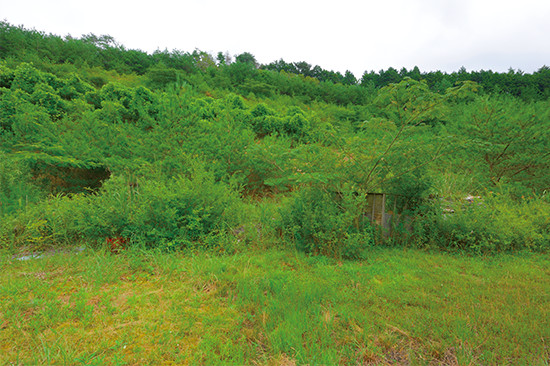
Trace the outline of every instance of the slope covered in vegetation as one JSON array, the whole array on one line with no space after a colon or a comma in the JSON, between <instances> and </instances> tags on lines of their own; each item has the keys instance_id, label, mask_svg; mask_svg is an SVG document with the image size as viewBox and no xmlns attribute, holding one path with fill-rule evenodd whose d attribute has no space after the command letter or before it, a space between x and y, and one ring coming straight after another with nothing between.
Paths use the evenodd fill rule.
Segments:
<instances>
[{"instance_id":1,"label":"slope covered in vegetation","mask_svg":"<svg viewBox=\"0 0 550 366\"><path fill-rule=\"evenodd\" d=\"M67 245L81 242L101 244L105 242L172 249L204 246L230 252L248 246L283 246L336 257L361 258L372 245L399 245L485 252L526 249L546 251L550 243L550 213L546 191L550 186L550 70L545 67L532 74L459 71L455 73L386 70L367 73L358 82L350 72L343 75L304 63L277 62L259 66L251 53L240 54L233 62L221 53L216 58L204 52L158 51L152 54L126 49L107 36L59 37L2 23L0 29L0 226L0 239L3 247ZM388 207L408 218L389 237L372 226L365 214L366 194L372 191L389 193ZM468 194L479 198L463 201Z\"/></svg>"}]
</instances>

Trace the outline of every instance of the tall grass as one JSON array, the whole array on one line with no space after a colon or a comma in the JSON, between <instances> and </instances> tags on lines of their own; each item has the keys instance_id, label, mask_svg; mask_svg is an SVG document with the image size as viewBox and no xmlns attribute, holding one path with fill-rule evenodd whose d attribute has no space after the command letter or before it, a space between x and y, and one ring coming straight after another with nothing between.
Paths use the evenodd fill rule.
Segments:
<instances>
[{"instance_id":1,"label":"tall grass","mask_svg":"<svg viewBox=\"0 0 550 366\"><path fill-rule=\"evenodd\" d=\"M25 261L16 260L4 253L1 257L0 298L0 364L153 364L166 363L189 364L486 364L544 365L549 356L550 328L549 256L539 254L485 257L474 257L407 250L371 250L364 261L340 261L321 256L311 257L295 251L254 251L228 256L214 256L205 252L167 253L132 249L118 256L90 249L81 254L58 254Z\"/></svg>"}]
</instances>

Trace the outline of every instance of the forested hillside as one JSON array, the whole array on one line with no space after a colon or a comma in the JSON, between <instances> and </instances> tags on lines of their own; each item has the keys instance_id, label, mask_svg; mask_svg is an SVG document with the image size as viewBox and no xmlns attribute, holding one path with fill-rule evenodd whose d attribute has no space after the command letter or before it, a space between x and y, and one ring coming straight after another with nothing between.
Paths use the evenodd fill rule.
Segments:
<instances>
[{"instance_id":1,"label":"forested hillside","mask_svg":"<svg viewBox=\"0 0 550 366\"><path fill-rule=\"evenodd\" d=\"M369 247L377 245L429 247L487 253L525 249L546 251L550 245L550 210L547 192L550 187L550 69L544 66L532 74L511 70L506 73L461 70L451 73L391 69L364 73L359 81L348 71L344 75L302 62L277 61L260 66L250 52L232 58L220 52L217 56L200 51L158 51L153 54L127 49L108 36L59 37L1 22L0 27L0 240L3 247L72 245L78 243L121 246L140 245L171 249L197 247L230 252L249 247L295 247L306 252L348 258L361 258ZM408 218L395 226L391 237L382 232L365 216L366 194L388 193L388 210Z\"/></svg>"}]
</instances>

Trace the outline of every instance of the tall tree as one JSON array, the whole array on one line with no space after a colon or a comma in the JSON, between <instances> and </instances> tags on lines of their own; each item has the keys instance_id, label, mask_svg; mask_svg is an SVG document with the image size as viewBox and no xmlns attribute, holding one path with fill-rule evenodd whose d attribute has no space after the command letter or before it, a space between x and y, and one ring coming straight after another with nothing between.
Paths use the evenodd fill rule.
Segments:
<instances>
[{"instance_id":1,"label":"tall tree","mask_svg":"<svg viewBox=\"0 0 550 366\"><path fill-rule=\"evenodd\" d=\"M255 56L248 52L243 53L236 56L236 62L239 63L247 64L254 67L254 68L258 68L260 66L259 65L256 60Z\"/></svg>"}]
</instances>

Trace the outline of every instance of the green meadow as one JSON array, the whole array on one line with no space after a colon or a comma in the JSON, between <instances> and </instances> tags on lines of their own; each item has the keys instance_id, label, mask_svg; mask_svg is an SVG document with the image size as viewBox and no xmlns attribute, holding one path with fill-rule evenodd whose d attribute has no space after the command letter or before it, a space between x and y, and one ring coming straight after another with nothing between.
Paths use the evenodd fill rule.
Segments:
<instances>
[{"instance_id":1,"label":"green meadow","mask_svg":"<svg viewBox=\"0 0 550 366\"><path fill-rule=\"evenodd\" d=\"M249 251L228 256L197 252L164 254L152 251L131 251L117 256L101 250L88 249L79 254L63 253L22 261L5 254L1 256L0 300L0 363L5 364L88 364L92 365L161 364L251 364L274 365L319 364L503 365L547 365L550 354L550 256L529 254L476 257L415 250L391 249L372 250L366 259L359 261L343 261L283 250Z\"/></svg>"}]
</instances>

